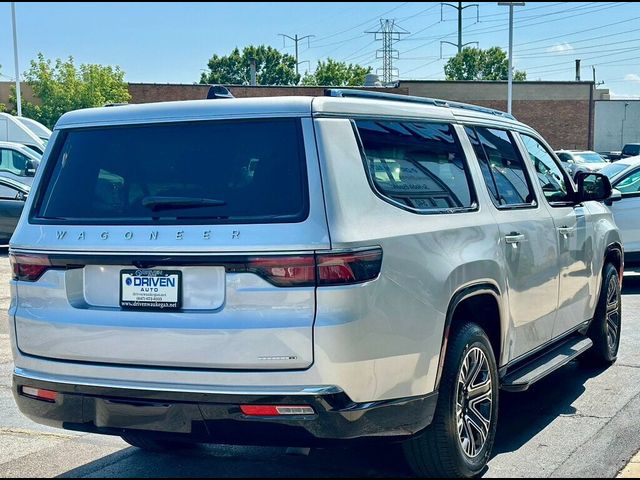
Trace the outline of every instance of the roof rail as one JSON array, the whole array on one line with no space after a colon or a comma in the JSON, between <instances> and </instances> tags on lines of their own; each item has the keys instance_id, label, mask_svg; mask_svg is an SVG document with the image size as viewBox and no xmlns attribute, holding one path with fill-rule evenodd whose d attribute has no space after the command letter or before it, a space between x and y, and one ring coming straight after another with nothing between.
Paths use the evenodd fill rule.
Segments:
<instances>
[{"instance_id":1,"label":"roof rail","mask_svg":"<svg viewBox=\"0 0 640 480\"><path fill-rule=\"evenodd\" d=\"M406 95L354 89L325 89L324 94L331 97L345 97L362 98L397 101L410 103L425 104L439 107L450 108L456 108L494 115L509 119L516 120L514 116L508 113L502 111L480 106L463 103L431 98Z\"/></svg>"}]
</instances>

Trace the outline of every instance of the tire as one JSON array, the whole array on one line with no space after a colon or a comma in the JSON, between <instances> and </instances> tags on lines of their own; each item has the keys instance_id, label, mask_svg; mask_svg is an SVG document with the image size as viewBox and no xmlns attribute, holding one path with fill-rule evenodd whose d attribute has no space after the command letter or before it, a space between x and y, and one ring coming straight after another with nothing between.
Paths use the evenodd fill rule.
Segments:
<instances>
[{"instance_id":1,"label":"tire","mask_svg":"<svg viewBox=\"0 0 640 480\"><path fill-rule=\"evenodd\" d=\"M130 431L125 434L121 435L121 438L130 445L146 451L159 452L173 452L181 450L197 448L198 444L194 442L167 439L166 437L161 437L151 432L138 432Z\"/></svg>"},{"instance_id":2,"label":"tire","mask_svg":"<svg viewBox=\"0 0 640 480\"><path fill-rule=\"evenodd\" d=\"M404 443L403 448L406 460L417 475L423 476L472 478L480 474L485 468L490 457L495 437L497 424L499 383L497 367L494 354L488 337L480 327L468 322L455 331L450 339L442 374L439 390L439 396L432 424L419 435ZM476 440L481 440L480 433L473 425L480 423L483 417L489 421L484 423L484 443L480 446ZM481 394L474 403L473 397L465 396L465 390L470 385ZM459 412L467 415L459 433L457 420ZM480 365L480 370L473 375L475 362ZM470 378L470 382L465 384L465 377ZM473 376L467 375L470 370ZM472 410L473 402L476 408Z\"/></svg>"},{"instance_id":3,"label":"tire","mask_svg":"<svg viewBox=\"0 0 640 480\"><path fill-rule=\"evenodd\" d=\"M619 275L614 265L607 263L603 270L603 277L601 289L593 320L590 325L587 335L593 342L593 346L583 354L582 362L593 367L607 367L613 364L617 359L620 342L622 307Z\"/></svg>"}]
</instances>

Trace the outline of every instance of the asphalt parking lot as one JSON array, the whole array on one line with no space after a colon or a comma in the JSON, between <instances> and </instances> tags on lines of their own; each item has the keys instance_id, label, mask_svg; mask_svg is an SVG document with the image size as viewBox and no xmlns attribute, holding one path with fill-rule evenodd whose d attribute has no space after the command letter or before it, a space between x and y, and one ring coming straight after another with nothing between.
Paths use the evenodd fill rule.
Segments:
<instances>
[{"instance_id":1,"label":"asphalt parking lot","mask_svg":"<svg viewBox=\"0 0 640 480\"><path fill-rule=\"evenodd\" d=\"M618 362L608 370L585 370L577 364L571 364L536 385L524 394L502 394L497 443L485 477L613 477L640 448L640 340L640 276L625 276L623 304L623 338ZM349 477L358 476L381 477L408 476L408 472L387 448L313 449L308 456L290 455L282 448L207 446L187 453L166 455L149 453L130 447L118 438L75 433L40 426L21 416L14 404L11 389L12 364L8 336L7 318L9 265L5 250L0 250L0 401L0 477L157 477L194 476L211 477Z\"/></svg>"}]
</instances>

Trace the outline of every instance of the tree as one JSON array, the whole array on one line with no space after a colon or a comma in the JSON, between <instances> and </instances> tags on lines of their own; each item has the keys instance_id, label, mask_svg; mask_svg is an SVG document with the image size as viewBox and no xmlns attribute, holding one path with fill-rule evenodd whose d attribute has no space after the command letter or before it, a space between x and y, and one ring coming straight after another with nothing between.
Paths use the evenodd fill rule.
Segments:
<instances>
[{"instance_id":1,"label":"tree","mask_svg":"<svg viewBox=\"0 0 640 480\"><path fill-rule=\"evenodd\" d=\"M261 45L245 47L242 52L236 47L228 56L219 56L214 54L208 62L209 72L203 72L199 83L206 84L250 85L251 58L256 60L256 80L258 85L298 85L301 76L295 73L296 59L291 55L282 53L270 46Z\"/></svg>"},{"instance_id":2,"label":"tree","mask_svg":"<svg viewBox=\"0 0 640 480\"><path fill-rule=\"evenodd\" d=\"M307 74L302 80L302 85L325 86L363 86L366 75L372 71L371 67L365 67L355 64L348 64L345 62L340 62L329 58L325 61L318 61L316 69L313 74Z\"/></svg>"},{"instance_id":3,"label":"tree","mask_svg":"<svg viewBox=\"0 0 640 480\"><path fill-rule=\"evenodd\" d=\"M55 125L60 116L68 111L82 108L103 106L108 103L119 103L129 101L130 97L127 85L124 81L124 72L118 67L105 66L96 64L83 64L76 68L72 56L66 60L56 59L55 63L45 58L43 54L39 53L36 60L31 61L30 68L25 74L26 81L32 88L34 95L39 99L41 104L22 101L23 114L40 122L51 128ZM15 94L11 100L15 105Z\"/></svg>"},{"instance_id":4,"label":"tree","mask_svg":"<svg viewBox=\"0 0 640 480\"><path fill-rule=\"evenodd\" d=\"M508 80L508 59L506 53L498 47L492 47L488 49L473 48L467 47L455 56L449 59L444 68L445 75L447 80ZM513 77L514 81L522 81L526 80L526 71L515 71Z\"/></svg>"}]
</instances>

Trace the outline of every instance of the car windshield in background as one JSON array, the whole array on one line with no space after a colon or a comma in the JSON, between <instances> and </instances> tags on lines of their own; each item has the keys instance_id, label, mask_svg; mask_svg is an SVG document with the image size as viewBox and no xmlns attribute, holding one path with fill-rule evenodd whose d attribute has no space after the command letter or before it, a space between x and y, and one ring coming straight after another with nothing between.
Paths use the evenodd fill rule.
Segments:
<instances>
[{"instance_id":1,"label":"car windshield in background","mask_svg":"<svg viewBox=\"0 0 640 480\"><path fill-rule=\"evenodd\" d=\"M573 155L578 161L578 163L604 163L605 159L597 153L579 153Z\"/></svg>"},{"instance_id":2,"label":"car windshield in background","mask_svg":"<svg viewBox=\"0 0 640 480\"><path fill-rule=\"evenodd\" d=\"M89 223L277 223L304 221L308 212L308 191L300 119L267 119L247 121L214 121L70 130L59 141L57 161L45 174L48 178L48 186L34 208L34 219Z\"/></svg>"},{"instance_id":3,"label":"car windshield in background","mask_svg":"<svg viewBox=\"0 0 640 480\"><path fill-rule=\"evenodd\" d=\"M606 166L598 172L605 175L610 179L611 179L623 171L628 168L629 165L618 163L613 163Z\"/></svg>"}]
</instances>

